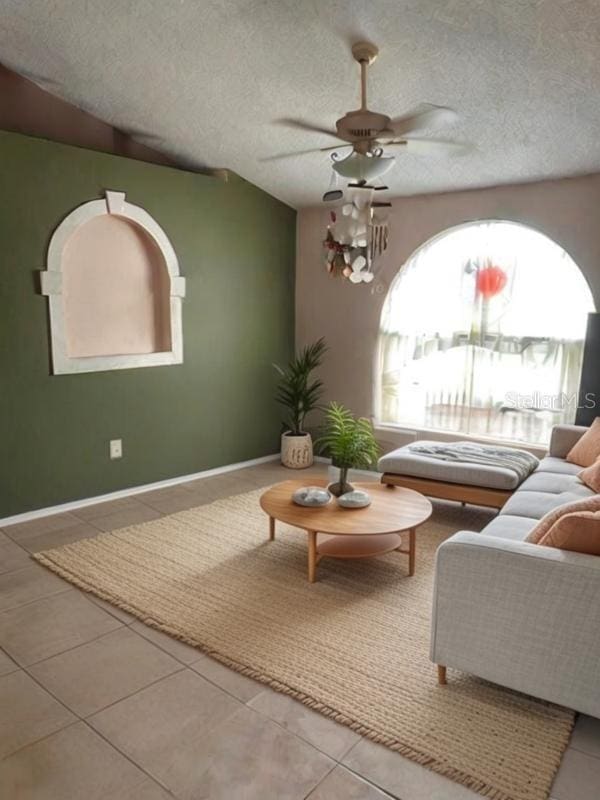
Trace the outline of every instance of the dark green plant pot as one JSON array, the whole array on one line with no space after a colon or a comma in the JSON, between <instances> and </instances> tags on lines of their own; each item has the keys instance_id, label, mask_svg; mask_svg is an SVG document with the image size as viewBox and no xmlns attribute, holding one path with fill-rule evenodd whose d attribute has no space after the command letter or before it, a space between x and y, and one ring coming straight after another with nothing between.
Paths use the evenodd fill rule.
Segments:
<instances>
[{"instance_id":1,"label":"dark green plant pot","mask_svg":"<svg viewBox=\"0 0 600 800\"><path fill-rule=\"evenodd\" d=\"M351 484L347 483L335 482L336 483L329 484L327 488L330 493L337 498L345 494L354 490L354 488Z\"/></svg>"},{"instance_id":2,"label":"dark green plant pot","mask_svg":"<svg viewBox=\"0 0 600 800\"><path fill-rule=\"evenodd\" d=\"M347 466L340 469L339 480L328 485L328 491L337 498L348 492L353 491L354 487L347 481L348 470Z\"/></svg>"}]
</instances>

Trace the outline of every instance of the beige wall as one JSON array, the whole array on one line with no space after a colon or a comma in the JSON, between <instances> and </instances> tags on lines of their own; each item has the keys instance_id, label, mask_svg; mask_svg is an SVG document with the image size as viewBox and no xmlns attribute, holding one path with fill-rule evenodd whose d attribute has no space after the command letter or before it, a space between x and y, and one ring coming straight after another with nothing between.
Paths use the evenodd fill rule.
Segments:
<instances>
[{"instance_id":1,"label":"beige wall","mask_svg":"<svg viewBox=\"0 0 600 800\"><path fill-rule=\"evenodd\" d=\"M391 216L391 242L373 284L355 286L338 278L332 278L325 272L322 249L329 213L325 205L301 210L298 215L297 230L296 313L296 339L299 347L324 335L330 347L324 372L328 400L335 399L347 405L356 413L367 416L373 415L373 372L380 313L389 285L402 265L417 248L433 236L454 225L477 219L502 219L524 223L546 234L566 249L588 278L597 305L600 309L600 175L463 192L398 198L394 200ZM388 447L414 439L420 432L403 434L387 430L380 437Z\"/></svg>"}]
</instances>

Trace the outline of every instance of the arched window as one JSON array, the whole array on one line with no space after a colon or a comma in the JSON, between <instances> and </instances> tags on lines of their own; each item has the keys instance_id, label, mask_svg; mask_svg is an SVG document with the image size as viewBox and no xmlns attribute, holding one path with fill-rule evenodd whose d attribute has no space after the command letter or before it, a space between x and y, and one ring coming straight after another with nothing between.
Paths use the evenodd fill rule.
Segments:
<instances>
[{"instance_id":1,"label":"arched window","mask_svg":"<svg viewBox=\"0 0 600 800\"><path fill-rule=\"evenodd\" d=\"M427 429L531 443L547 443L550 429L557 422L572 422L575 418L587 314L595 310L591 292L579 268L565 251L545 235L517 223L493 221L467 224L444 232L420 248L401 269L391 287L382 312L379 347L378 417L381 424Z\"/></svg>"}]
</instances>

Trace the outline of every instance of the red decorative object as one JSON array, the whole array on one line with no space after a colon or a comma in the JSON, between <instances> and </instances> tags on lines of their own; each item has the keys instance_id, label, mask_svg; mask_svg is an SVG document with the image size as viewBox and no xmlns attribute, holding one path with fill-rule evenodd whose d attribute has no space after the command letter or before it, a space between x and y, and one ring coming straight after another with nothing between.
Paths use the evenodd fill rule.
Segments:
<instances>
[{"instance_id":1,"label":"red decorative object","mask_svg":"<svg viewBox=\"0 0 600 800\"><path fill-rule=\"evenodd\" d=\"M507 275L500 267L491 265L478 270L476 281L476 287L477 293L481 295L486 301L497 295L503 290L507 282Z\"/></svg>"},{"instance_id":2,"label":"red decorative object","mask_svg":"<svg viewBox=\"0 0 600 800\"><path fill-rule=\"evenodd\" d=\"M328 273L332 276L341 275L348 277L346 274L347 263L345 254L350 253L352 249L351 245L343 244L335 240L334 236L330 228L328 228L326 238L323 243L326 255L325 265ZM336 213L331 212L333 219Z\"/></svg>"}]
</instances>

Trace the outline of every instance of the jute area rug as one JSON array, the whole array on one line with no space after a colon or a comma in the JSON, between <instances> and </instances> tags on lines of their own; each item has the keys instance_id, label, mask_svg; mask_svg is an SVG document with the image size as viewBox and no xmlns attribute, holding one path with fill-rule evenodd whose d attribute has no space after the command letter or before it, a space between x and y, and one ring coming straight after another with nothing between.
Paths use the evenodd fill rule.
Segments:
<instances>
[{"instance_id":1,"label":"jute area rug","mask_svg":"<svg viewBox=\"0 0 600 800\"><path fill-rule=\"evenodd\" d=\"M134 614L148 624L196 646L228 666L293 697L393 750L494 800L545 800L572 728L574 713L451 670L447 687L437 686L435 668L428 659L434 552L440 543L459 528L481 529L490 513L439 503L433 517L417 533L417 573L408 578L406 557L395 553L368 560L323 560L318 567L318 582L311 585L306 580L307 543L305 533L278 523L276 540L269 543L267 519L258 504L261 489L35 555L39 562L78 586Z\"/></svg>"}]
</instances>

